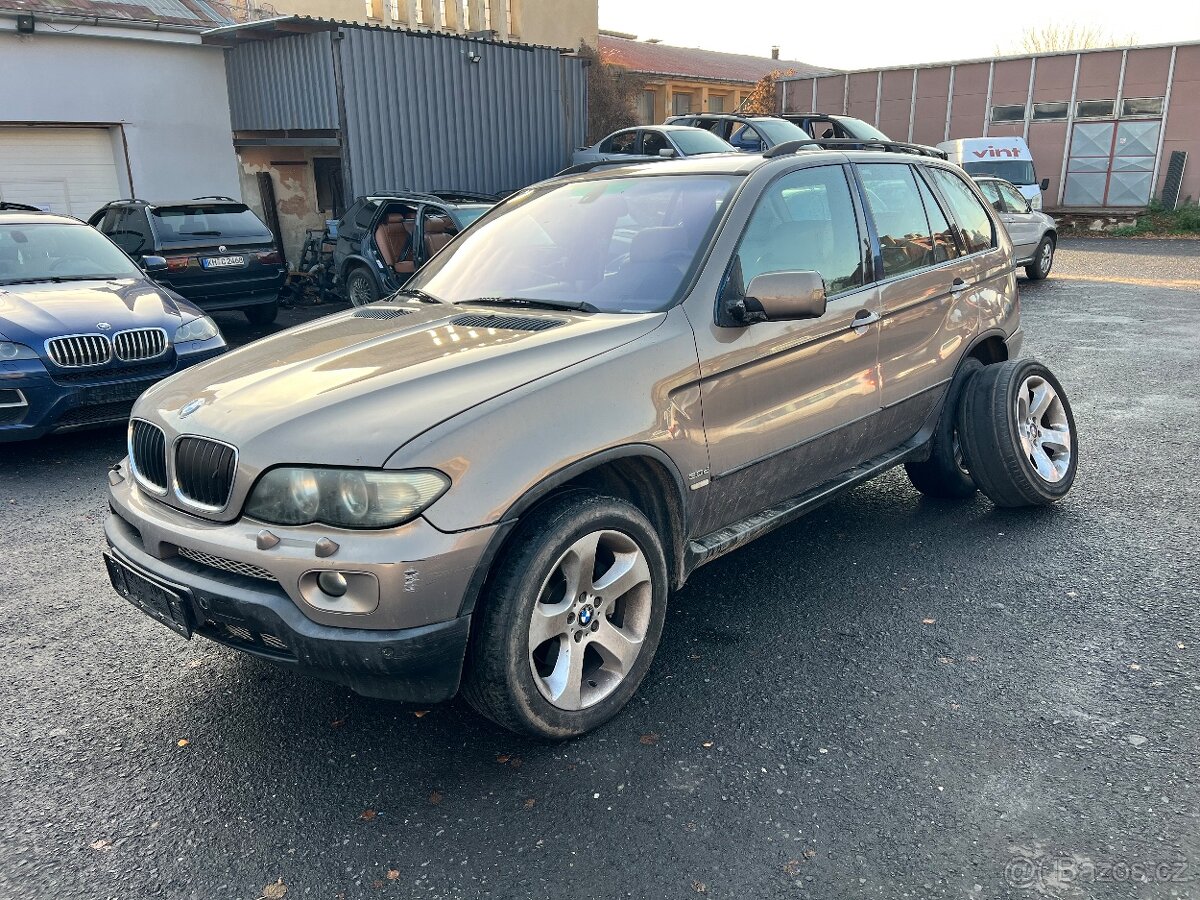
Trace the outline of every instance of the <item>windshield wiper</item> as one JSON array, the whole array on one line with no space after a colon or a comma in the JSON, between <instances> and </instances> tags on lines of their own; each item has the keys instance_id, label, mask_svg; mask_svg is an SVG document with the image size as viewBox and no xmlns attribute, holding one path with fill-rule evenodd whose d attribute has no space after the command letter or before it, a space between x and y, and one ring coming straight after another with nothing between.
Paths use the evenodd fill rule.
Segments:
<instances>
[{"instance_id":1,"label":"windshield wiper","mask_svg":"<svg viewBox=\"0 0 1200 900\"><path fill-rule=\"evenodd\" d=\"M434 296L419 289L401 289L392 294L388 299L391 297L410 297L425 303L435 303L451 305L450 302Z\"/></svg>"},{"instance_id":2,"label":"windshield wiper","mask_svg":"<svg viewBox=\"0 0 1200 900\"><path fill-rule=\"evenodd\" d=\"M101 275L81 275L77 276L49 275L48 276L16 279L7 279L0 282L0 284L12 285L21 284L29 284L45 282L58 283L73 281L89 281L94 280L109 281L128 276Z\"/></svg>"},{"instance_id":3,"label":"windshield wiper","mask_svg":"<svg viewBox=\"0 0 1200 900\"><path fill-rule=\"evenodd\" d=\"M561 310L570 310L589 313L598 313L603 311L598 307L585 301L568 301L548 299L513 297L482 297L460 302L458 305L473 304L506 306L510 305L534 307Z\"/></svg>"}]
</instances>

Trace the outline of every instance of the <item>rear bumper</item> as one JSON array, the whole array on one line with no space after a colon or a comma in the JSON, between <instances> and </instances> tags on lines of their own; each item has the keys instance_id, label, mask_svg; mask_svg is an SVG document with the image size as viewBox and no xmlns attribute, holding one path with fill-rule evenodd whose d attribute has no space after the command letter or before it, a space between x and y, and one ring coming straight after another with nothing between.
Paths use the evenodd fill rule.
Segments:
<instances>
[{"instance_id":1,"label":"rear bumper","mask_svg":"<svg viewBox=\"0 0 1200 900\"><path fill-rule=\"evenodd\" d=\"M414 703L433 703L449 699L458 691L470 625L469 615L434 624L397 630L356 629L318 624L305 616L289 598L269 589L238 583L189 571L184 585L170 566L144 552L111 514L104 527L111 554L122 564L179 594L192 632L272 662L344 685L362 695Z\"/></svg>"}]
</instances>

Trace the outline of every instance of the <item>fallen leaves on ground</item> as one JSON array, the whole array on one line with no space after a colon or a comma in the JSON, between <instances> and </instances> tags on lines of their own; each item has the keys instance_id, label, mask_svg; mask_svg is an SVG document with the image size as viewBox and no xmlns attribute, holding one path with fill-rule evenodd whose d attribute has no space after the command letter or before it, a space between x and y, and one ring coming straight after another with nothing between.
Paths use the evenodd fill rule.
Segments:
<instances>
[{"instance_id":1,"label":"fallen leaves on ground","mask_svg":"<svg viewBox=\"0 0 1200 900\"><path fill-rule=\"evenodd\" d=\"M259 900L281 900L286 894L288 890L281 877L276 882L266 885Z\"/></svg>"},{"instance_id":2,"label":"fallen leaves on ground","mask_svg":"<svg viewBox=\"0 0 1200 900\"><path fill-rule=\"evenodd\" d=\"M922 620L922 624L929 625L935 624L936 620L933 618L925 618Z\"/></svg>"},{"instance_id":3,"label":"fallen leaves on ground","mask_svg":"<svg viewBox=\"0 0 1200 900\"><path fill-rule=\"evenodd\" d=\"M181 748L188 746L190 742L186 739L179 739L177 742L177 746Z\"/></svg>"},{"instance_id":4,"label":"fallen leaves on ground","mask_svg":"<svg viewBox=\"0 0 1200 900\"><path fill-rule=\"evenodd\" d=\"M376 818L377 812L372 809L365 809L360 814L359 818L364 821L370 821Z\"/></svg>"},{"instance_id":5,"label":"fallen leaves on ground","mask_svg":"<svg viewBox=\"0 0 1200 900\"><path fill-rule=\"evenodd\" d=\"M691 885L693 890L697 893L703 894L707 893L707 885L703 882L698 880L694 880Z\"/></svg>"},{"instance_id":6,"label":"fallen leaves on ground","mask_svg":"<svg viewBox=\"0 0 1200 900\"><path fill-rule=\"evenodd\" d=\"M189 668L197 668L204 664L202 659L191 659L185 664Z\"/></svg>"},{"instance_id":7,"label":"fallen leaves on ground","mask_svg":"<svg viewBox=\"0 0 1200 900\"><path fill-rule=\"evenodd\" d=\"M496 762L500 764L507 764L510 758L507 754L498 754L496 757Z\"/></svg>"},{"instance_id":8,"label":"fallen leaves on ground","mask_svg":"<svg viewBox=\"0 0 1200 900\"><path fill-rule=\"evenodd\" d=\"M639 739L640 743L644 745L653 745L657 744L660 738L659 734L651 732L652 733L643 734Z\"/></svg>"},{"instance_id":9,"label":"fallen leaves on ground","mask_svg":"<svg viewBox=\"0 0 1200 900\"><path fill-rule=\"evenodd\" d=\"M390 881L394 881L399 879L400 875L400 871L393 869L389 869L386 874L386 878Z\"/></svg>"},{"instance_id":10,"label":"fallen leaves on ground","mask_svg":"<svg viewBox=\"0 0 1200 900\"><path fill-rule=\"evenodd\" d=\"M807 859L815 858L816 854L815 850L811 848L806 848L803 852L803 856Z\"/></svg>"},{"instance_id":11,"label":"fallen leaves on ground","mask_svg":"<svg viewBox=\"0 0 1200 900\"><path fill-rule=\"evenodd\" d=\"M377 890L384 888L384 881L377 879L371 882L371 887Z\"/></svg>"},{"instance_id":12,"label":"fallen leaves on ground","mask_svg":"<svg viewBox=\"0 0 1200 900\"><path fill-rule=\"evenodd\" d=\"M938 662L945 665L953 664L954 662L953 658L942 656L938 657Z\"/></svg>"},{"instance_id":13,"label":"fallen leaves on ground","mask_svg":"<svg viewBox=\"0 0 1200 900\"><path fill-rule=\"evenodd\" d=\"M711 741L706 741L701 744L705 748L710 748L714 746L714 742L710 740Z\"/></svg>"},{"instance_id":14,"label":"fallen leaves on ground","mask_svg":"<svg viewBox=\"0 0 1200 900\"><path fill-rule=\"evenodd\" d=\"M347 719L343 718L332 720L329 727L336 728L342 727L345 723Z\"/></svg>"},{"instance_id":15,"label":"fallen leaves on ground","mask_svg":"<svg viewBox=\"0 0 1200 900\"><path fill-rule=\"evenodd\" d=\"M1135 663L1131 663L1128 668L1135 671L1139 671L1141 668L1140 664Z\"/></svg>"},{"instance_id":16,"label":"fallen leaves on ground","mask_svg":"<svg viewBox=\"0 0 1200 900\"><path fill-rule=\"evenodd\" d=\"M784 873L790 877L794 877L800 874L802 870L802 861L793 859L786 862L784 866Z\"/></svg>"},{"instance_id":17,"label":"fallen leaves on ground","mask_svg":"<svg viewBox=\"0 0 1200 900\"><path fill-rule=\"evenodd\" d=\"M430 804L437 805L441 803L443 799L443 794L437 790L432 790L428 799Z\"/></svg>"},{"instance_id":18,"label":"fallen leaves on ground","mask_svg":"<svg viewBox=\"0 0 1200 900\"><path fill-rule=\"evenodd\" d=\"M107 839L101 839L93 842L89 845L92 850L99 851L107 851L112 849L112 841Z\"/></svg>"},{"instance_id":19,"label":"fallen leaves on ground","mask_svg":"<svg viewBox=\"0 0 1200 900\"><path fill-rule=\"evenodd\" d=\"M536 804L536 798L527 798L522 805L526 809L532 809Z\"/></svg>"},{"instance_id":20,"label":"fallen leaves on ground","mask_svg":"<svg viewBox=\"0 0 1200 900\"><path fill-rule=\"evenodd\" d=\"M417 718L422 718L428 714L430 710L417 710L412 713Z\"/></svg>"}]
</instances>

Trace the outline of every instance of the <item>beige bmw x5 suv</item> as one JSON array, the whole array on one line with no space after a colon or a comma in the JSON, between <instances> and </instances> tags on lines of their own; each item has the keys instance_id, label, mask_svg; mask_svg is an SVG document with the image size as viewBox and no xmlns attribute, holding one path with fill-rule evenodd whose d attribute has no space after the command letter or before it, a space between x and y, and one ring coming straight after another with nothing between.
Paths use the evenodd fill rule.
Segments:
<instances>
[{"instance_id":1,"label":"beige bmw x5 suv","mask_svg":"<svg viewBox=\"0 0 1200 900\"><path fill-rule=\"evenodd\" d=\"M1039 362L1017 359L1022 334L1010 239L965 173L942 161L890 151L839 151L794 143L758 156L734 155L617 168L540 183L508 199L458 236L398 293L384 300L283 332L167 379L144 394L133 411L126 459L112 469L106 560L114 587L134 605L187 638L196 634L379 697L427 704L463 692L475 709L508 728L549 738L576 736L610 718L629 700L652 665L670 592L700 566L804 514L855 485L903 463L918 491L943 498L983 493L1003 506L1047 504L1066 495L1079 457L1071 408L1057 379Z\"/></svg>"}]
</instances>

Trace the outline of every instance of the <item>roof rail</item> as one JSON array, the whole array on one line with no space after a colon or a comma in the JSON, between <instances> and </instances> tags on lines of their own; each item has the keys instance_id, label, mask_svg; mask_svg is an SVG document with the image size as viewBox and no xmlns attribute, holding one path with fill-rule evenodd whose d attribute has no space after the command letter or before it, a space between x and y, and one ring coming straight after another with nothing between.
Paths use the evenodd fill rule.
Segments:
<instances>
[{"instance_id":1,"label":"roof rail","mask_svg":"<svg viewBox=\"0 0 1200 900\"><path fill-rule=\"evenodd\" d=\"M408 190L380 189L369 192L365 196L372 197L395 197L403 199L410 199L424 201L431 201L441 203L446 201L432 193Z\"/></svg>"},{"instance_id":2,"label":"roof rail","mask_svg":"<svg viewBox=\"0 0 1200 900\"><path fill-rule=\"evenodd\" d=\"M814 149L871 150L882 150L888 152L904 153L942 159L947 159L947 154L937 148L924 145L905 142L851 138L825 139L821 137L804 140L795 140L782 143L770 149L763 154L764 158L774 158L780 156L789 155L801 150Z\"/></svg>"},{"instance_id":3,"label":"roof rail","mask_svg":"<svg viewBox=\"0 0 1200 900\"><path fill-rule=\"evenodd\" d=\"M202 195L191 199L196 200L215 200L235 203L240 202L233 198L222 195Z\"/></svg>"}]
</instances>

